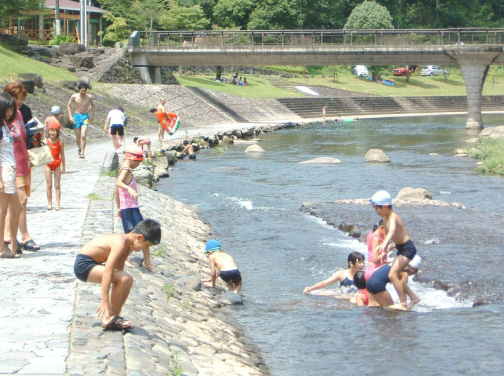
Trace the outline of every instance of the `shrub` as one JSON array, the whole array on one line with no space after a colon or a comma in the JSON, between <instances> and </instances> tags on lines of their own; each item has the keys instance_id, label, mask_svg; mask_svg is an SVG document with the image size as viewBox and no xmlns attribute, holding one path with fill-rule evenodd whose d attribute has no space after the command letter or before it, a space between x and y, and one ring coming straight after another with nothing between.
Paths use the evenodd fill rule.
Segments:
<instances>
[{"instance_id":1,"label":"shrub","mask_svg":"<svg viewBox=\"0 0 504 376\"><path fill-rule=\"evenodd\" d=\"M75 40L71 35L67 35L62 34L55 36L54 36L52 40L49 41L49 45L59 45L62 43L71 43L75 42Z\"/></svg>"}]
</instances>

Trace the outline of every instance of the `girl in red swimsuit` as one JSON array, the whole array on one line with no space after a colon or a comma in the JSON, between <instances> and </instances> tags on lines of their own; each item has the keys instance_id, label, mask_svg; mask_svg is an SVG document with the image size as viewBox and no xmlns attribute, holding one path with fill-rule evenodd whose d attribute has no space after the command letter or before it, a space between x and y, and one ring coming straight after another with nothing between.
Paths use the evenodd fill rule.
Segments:
<instances>
[{"instance_id":1,"label":"girl in red swimsuit","mask_svg":"<svg viewBox=\"0 0 504 376\"><path fill-rule=\"evenodd\" d=\"M65 171L64 143L59 136L61 128L60 123L56 120L52 120L47 124L49 138L46 138L46 142L50 149L54 161L46 165L45 170L45 174L47 185L47 195L48 203L47 210L52 210L52 176L54 172L54 185L56 196L56 204L55 209L59 211L60 207L61 190L60 186L61 176Z\"/></svg>"}]
</instances>

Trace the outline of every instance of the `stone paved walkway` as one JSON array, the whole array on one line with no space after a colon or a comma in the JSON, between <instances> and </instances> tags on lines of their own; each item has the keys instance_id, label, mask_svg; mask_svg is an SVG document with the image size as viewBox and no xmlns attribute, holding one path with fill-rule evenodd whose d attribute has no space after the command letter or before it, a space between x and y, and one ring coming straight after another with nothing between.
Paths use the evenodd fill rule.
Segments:
<instances>
[{"instance_id":1,"label":"stone paved walkway","mask_svg":"<svg viewBox=\"0 0 504 376\"><path fill-rule=\"evenodd\" d=\"M86 160L78 159L75 147L67 147L66 159L67 163L67 173L62 176L62 188L61 211L47 210L46 187L43 167L34 167L32 173L32 192L28 204L28 228L31 236L41 247L40 252L24 252L22 259L0 259L0 375L64 375L66 367L66 360L69 354L70 327L74 313L76 282L73 272L73 262L82 242L87 238L103 232L111 232L114 227L89 224L85 226L90 200L88 195L92 193L100 176L100 166L106 152L110 150L110 142L88 145ZM106 200L111 207L112 200ZM95 214L90 211L90 219Z\"/></svg>"}]
</instances>

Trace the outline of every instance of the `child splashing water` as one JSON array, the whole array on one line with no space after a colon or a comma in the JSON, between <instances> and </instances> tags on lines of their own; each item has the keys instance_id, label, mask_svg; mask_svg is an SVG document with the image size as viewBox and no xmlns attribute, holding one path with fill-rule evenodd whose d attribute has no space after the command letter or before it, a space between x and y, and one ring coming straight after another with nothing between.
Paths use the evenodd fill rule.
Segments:
<instances>
[{"instance_id":1,"label":"child splashing water","mask_svg":"<svg viewBox=\"0 0 504 376\"><path fill-rule=\"evenodd\" d=\"M47 197L48 203L47 210L52 210L52 177L54 172L54 184L56 200L56 204L55 209L59 211L60 210L61 188L60 189L61 176L65 171L65 166L64 143L59 137L61 128L60 123L56 120L53 119L48 122L47 126L47 130L49 137L45 140L50 149L54 161L46 165L45 170L45 174L47 185Z\"/></svg>"},{"instance_id":2,"label":"child splashing water","mask_svg":"<svg viewBox=\"0 0 504 376\"><path fill-rule=\"evenodd\" d=\"M308 294L310 291L317 290L321 289L337 282L340 282L340 286L347 287L347 288L354 287L354 281L353 279L355 274L363 269L365 257L362 253L358 252L351 252L348 257L348 264L347 268L339 271L334 274L330 277L323 281L321 281L310 287L306 287L303 291L304 294Z\"/></svg>"}]
</instances>

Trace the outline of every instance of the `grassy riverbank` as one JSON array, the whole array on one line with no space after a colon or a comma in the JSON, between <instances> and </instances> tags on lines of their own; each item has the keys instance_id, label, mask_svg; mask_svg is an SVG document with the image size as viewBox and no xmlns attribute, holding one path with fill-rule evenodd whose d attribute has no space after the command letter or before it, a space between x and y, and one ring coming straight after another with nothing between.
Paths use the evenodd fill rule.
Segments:
<instances>
[{"instance_id":1,"label":"grassy riverbank","mask_svg":"<svg viewBox=\"0 0 504 376\"><path fill-rule=\"evenodd\" d=\"M504 139L493 139L490 138L486 139L481 139L475 144L474 148L470 152L471 157L474 157L484 163L478 166L478 171L485 173L495 174L504 176Z\"/></svg>"}]
</instances>

